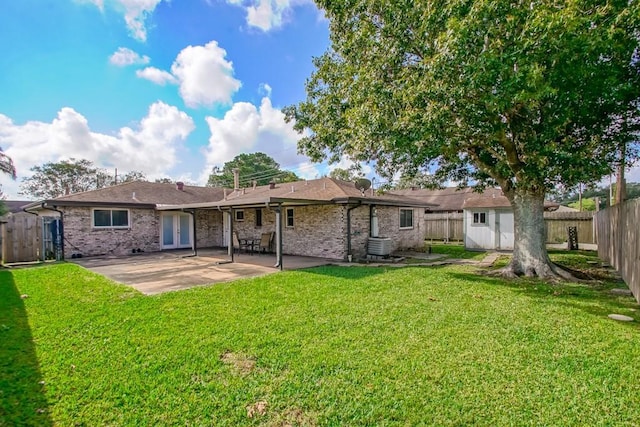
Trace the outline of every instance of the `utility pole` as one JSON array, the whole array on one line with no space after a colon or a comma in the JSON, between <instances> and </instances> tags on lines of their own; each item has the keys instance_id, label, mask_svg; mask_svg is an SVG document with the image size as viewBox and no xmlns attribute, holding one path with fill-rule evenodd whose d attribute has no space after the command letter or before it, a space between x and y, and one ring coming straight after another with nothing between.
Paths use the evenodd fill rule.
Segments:
<instances>
[{"instance_id":1,"label":"utility pole","mask_svg":"<svg viewBox=\"0 0 640 427\"><path fill-rule=\"evenodd\" d=\"M580 182L579 187L579 211L582 212L583 210L582 190L582 185Z\"/></svg>"}]
</instances>

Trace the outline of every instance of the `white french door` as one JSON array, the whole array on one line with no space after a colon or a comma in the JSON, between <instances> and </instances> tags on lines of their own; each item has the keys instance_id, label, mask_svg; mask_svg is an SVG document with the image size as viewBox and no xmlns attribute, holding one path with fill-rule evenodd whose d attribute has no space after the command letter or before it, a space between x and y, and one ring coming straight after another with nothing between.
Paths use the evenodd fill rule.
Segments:
<instances>
[{"instance_id":1,"label":"white french door","mask_svg":"<svg viewBox=\"0 0 640 427\"><path fill-rule=\"evenodd\" d=\"M188 248L192 247L192 219L191 215L184 213L177 213L167 212L161 214L161 237L162 249Z\"/></svg>"}]
</instances>

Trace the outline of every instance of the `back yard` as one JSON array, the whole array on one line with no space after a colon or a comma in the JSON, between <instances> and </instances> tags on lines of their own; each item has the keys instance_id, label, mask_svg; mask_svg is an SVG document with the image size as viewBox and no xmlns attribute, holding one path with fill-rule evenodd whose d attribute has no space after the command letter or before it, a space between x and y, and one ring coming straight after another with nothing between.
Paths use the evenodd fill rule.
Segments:
<instances>
[{"instance_id":1,"label":"back yard","mask_svg":"<svg viewBox=\"0 0 640 427\"><path fill-rule=\"evenodd\" d=\"M571 284L553 286L537 282L511 282L477 275L469 266L386 268L358 267L324 267L290 272L148 297L70 263L0 272L0 425L367 425L635 425L640 417L640 329L638 322L622 323L606 318L611 312L640 317L632 297L611 295L607 289L621 285L610 280L597 285ZM592 254L556 254L572 267L585 266Z\"/></svg>"}]
</instances>

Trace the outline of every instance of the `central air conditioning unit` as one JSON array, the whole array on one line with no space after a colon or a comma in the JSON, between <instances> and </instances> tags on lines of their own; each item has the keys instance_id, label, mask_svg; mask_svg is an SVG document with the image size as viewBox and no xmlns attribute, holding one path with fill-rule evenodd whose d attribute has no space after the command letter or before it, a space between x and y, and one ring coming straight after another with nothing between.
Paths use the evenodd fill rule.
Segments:
<instances>
[{"instance_id":1,"label":"central air conditioning unit","mask_svg":"<svg viewBox=\"0 0 640 427\"><path fill-rule=\"evenodd\" d=\"M368 237L368 248L367 252L369 255L382 256L389 256L391 252L391 238L379 237Z\"/></svg>"}]
</instances>

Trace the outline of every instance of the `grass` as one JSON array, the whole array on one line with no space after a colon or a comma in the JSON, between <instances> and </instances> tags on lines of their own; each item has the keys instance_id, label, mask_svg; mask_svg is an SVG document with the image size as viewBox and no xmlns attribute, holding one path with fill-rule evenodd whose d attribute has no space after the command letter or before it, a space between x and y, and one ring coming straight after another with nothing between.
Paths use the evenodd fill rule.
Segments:
<instances>
[{"instance_id":1,"label":"grass","mask_svg":"<svg viewBox=\"0 0 640 427\"><path fill-rule=\"evenodd\" d=\"M463 266L420 268L323 267L148 297L69 263L43 267L0 272L0 412L0 425L490 425L635 425L640 417L640 367L639 324L614 322L606 317L613 312L639 317L634 299L611 295L603 287L574 284L552 286L536 281L511 282L477 275L472 268Z\"/></svg>"},{"instance_id":2,"label":"grass","mask_svg":"<svg viewBox=\"0 0 640 427\"><path fill-rule=\"evenodd\" d=\"M449 258L482 260L485 256L487 252L481 251L474 251L466 250L462 244L458 243L451 243L447 244L441 243L434 243L430 244L432 253L437 254L444 254Z\"/></svg>"}]
</instances>

